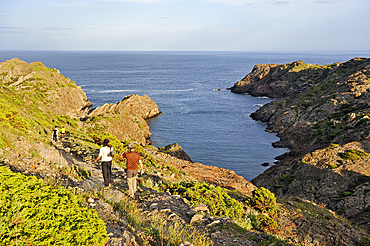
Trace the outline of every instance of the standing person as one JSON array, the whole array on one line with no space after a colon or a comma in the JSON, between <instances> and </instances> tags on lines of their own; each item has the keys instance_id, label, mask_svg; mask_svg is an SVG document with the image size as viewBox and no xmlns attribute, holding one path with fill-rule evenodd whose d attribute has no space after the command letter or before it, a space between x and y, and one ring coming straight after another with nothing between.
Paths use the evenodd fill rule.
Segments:
<instances>
[{"instance_id":1,"label":"standing person","mask_svg":"<svg viewBox=\"0 0 370 246\"><path fill-rule=\"evenodd\" d=\"M62 127L60 133L61 131L61 137L64 138L65 136L66 131L64 126Z\"/></svg>"},{"instance_id":2,"label":"standing person","mask_svg":"<svg viewBox=\"0 0 370 246\"><path fill-rule=\"evenodd\" d=\"M104 139L103 143L103 147L100 148L99 154L97 158L93 161L95 162L100 158L102 158L102 170L104 181L105 186L106 188L110 186L111 184L111 176L112 160L114 156L114 152L113 147L110 147L109 145L109 141L108 139Z\"/></svg>"},{"instance_id":3,"label":"standing person","mask_svg":"<svg viewBox=\"0 0 370 246\"><path fill-rule=\"evenodd\" d=\"M140 173L143 174L144 170L140 155L136 152L134 150L134 144L129 142L128 147L128 152L120 154L120 158L126 158L127 160L127 181L129 189L129 196L133 198L135 193L137 189L136 178L136 176L138 172L138 163L140 163Z\"/></svg>"},{"instance_id":4,"label":"standing person","mask_svg":"<svg viewBox=\"0 0 370 246\"><path fill-rule=\"evenodd\" d=\"M53 140L55 142L57 142L58 138L59 129L58 131L57 127L56 125L53 129L52 141Z\"/></svg>"}]
</instances>

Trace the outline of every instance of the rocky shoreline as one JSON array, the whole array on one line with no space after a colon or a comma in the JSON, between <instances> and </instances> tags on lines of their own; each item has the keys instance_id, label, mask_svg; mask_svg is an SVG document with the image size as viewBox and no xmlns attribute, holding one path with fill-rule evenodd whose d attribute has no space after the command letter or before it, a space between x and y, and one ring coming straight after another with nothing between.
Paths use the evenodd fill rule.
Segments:
<instances>
[{"instance_id":1,"label":"rocky shoreline","mask_svg":"<svg viewBox=\"0 0 370 246\"><path fill-rule=\"evenodd\" d=\"M101 138L110 138L117 142L119 147L131 140L145 150L141 153L147 164L147 173L139 179L142 188L134 202L147 214L159 214L171 223L178 223L195 228L199 231L208 231L213 245L262 245L280 243L280 237L286 238L290 244L319 245L353 245L369 235L356 227L369 225L369 201L367 197L369 190L368 156L364 154L357 160L344 160L340 154L358 149L357 154L368 151L367 135L363 133L368 127L365 103L368 97L367 81L369 77L367 59L355 59L348 62L331 65L328 71L317 65L297 63L278 65L259 65L240 82L232 88L232 92L282 97L278 100L262 107L251 116L255 119L268 123L268 131L277 132L281 140L273 145L280 147L288 147L292 150L279 158L281 163L270 168L251 182L247 181L233 171L193 162L177 144L158 149L150 145L150 132L145 120L161 114L156 104L147 96L131 95L114 104L108 104L92 109L85 93L70 80L61 75L58 70L47 68L40 62L28 64L18 59L13 59L0 64L0 77L3 93L0 105L5 113L2 122L6 121L6 128L1 128L0 149L0 162L17 172L47 180L51 179L74 190L93 193L86 202L87 206L94 208L105 222L109 239L105 245L151 245L161 245L148 239L144 231L137 231L130 222L111 205L127 199L124 168L117 162L113 169L113 187L108 190L102 190L103 185L100 166L92 161L96 156ZM275 231L278 238L272 237L260 228L245 232L231 218L210 216L208 208L191 206L188 201L167 192L156 192L157 188L163 183L204 182L211 185L228 189L231 196L243 204L258 186L268 187L280 199L275 220L280 224L281 232ZM68 132L67 136L56 143L50 142L50 128L55 125L65 125ZM325 131L327 124L324 120L333 115L330 119L334 126L340 124L346 131L339 131L330 139L320 137L328 135ZM244 204L244 209L252 218L265 215ZM345 110L344 117L350 128L334 116L339 115L338 109ZM337 85L340 89L323 94L328 83ZM310 90L314 91L316 96L322 98L317 106ZM341 218L339 212L356 224L351 225ZM355 117L348 121L348 113L356 113ZM336 164L336 168L329 168L328 164ZM106 132L101 137L96 132ZM180 245L191 245L185 241ZM355 107L355 112L348 111Z\"/></svg>"},{"instance_id":2,"label":"rocky shoreline","mask_svg":"<svg viewBox=\"0 0 370 246\"><path fill-rule=\"evenodd\" d=\"M274 64L261 64L254 67L251 73L232 87L231 91L235 93L247 93L253 96L270 96L278 99L262 107L250 116L254 119L267 123L267 131L276 133L280 140L272 145L276 147L285 147L292 150L279 158L280 162L251 181L257 186L262 186L272 190L277 197L286 199L296 197L322 203L333 210L365 228L370 228L370 202L368 195L370 180L369 136L370 126L369 116L370 112L370 59L362 58L355 58L350 61L321 66L310 64L306 64L301 61L282 65Z\"/></svg>"}]
</instances>

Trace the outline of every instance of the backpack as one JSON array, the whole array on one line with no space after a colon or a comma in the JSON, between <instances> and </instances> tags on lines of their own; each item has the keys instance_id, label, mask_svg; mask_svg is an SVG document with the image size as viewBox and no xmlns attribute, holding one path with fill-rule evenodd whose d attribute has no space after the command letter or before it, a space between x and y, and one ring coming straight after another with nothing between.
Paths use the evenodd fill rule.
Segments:
<instances>
[{"instance_id":1,"label":"backpack","mask_svg":"<svg viewBox=\"0 0 370 246\"><path fill-rule=\"evenodd\" d=\"M109 157L114 155L114 150L112 146L110 149L111 150L108 154L107 156Z\"/></svg>"}]
</instances>

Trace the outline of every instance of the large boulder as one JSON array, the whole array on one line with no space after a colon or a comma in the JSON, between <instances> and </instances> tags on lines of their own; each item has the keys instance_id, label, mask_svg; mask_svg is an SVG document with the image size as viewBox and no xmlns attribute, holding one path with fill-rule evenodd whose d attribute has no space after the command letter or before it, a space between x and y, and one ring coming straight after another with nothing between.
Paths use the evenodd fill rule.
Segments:
<instances>
[{"instance_id":1,"label":"large boulder","mask_svg":"<svg viewBox=\"0 0 370 246\"><path fill-rule=\"evenodd\" d=\"M175 144L171 144L161 148L160 150L165 153L167 153L177 158L192 162L193 162L190 157L190 156L186 154L186 153L182 148L181 146L176 143Z\"/></svg>"}]
</instances>

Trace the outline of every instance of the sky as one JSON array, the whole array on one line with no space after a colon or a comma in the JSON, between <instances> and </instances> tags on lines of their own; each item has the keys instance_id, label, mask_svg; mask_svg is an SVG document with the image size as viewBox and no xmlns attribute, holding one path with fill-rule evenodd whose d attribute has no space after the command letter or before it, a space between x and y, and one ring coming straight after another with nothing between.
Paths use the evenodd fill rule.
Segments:
<instances>
[{"instance_id":1,"label":"sky","mask_svg":"<svg viewBox=\"0 0 370 246\"><path fill-rule=\"evenodd\" d=\"M83 50L126 51L298 51L321 50L370 51L370 0L364 0L79 0L0 0L0 50Z\"/></svg>"}]
</instances>

